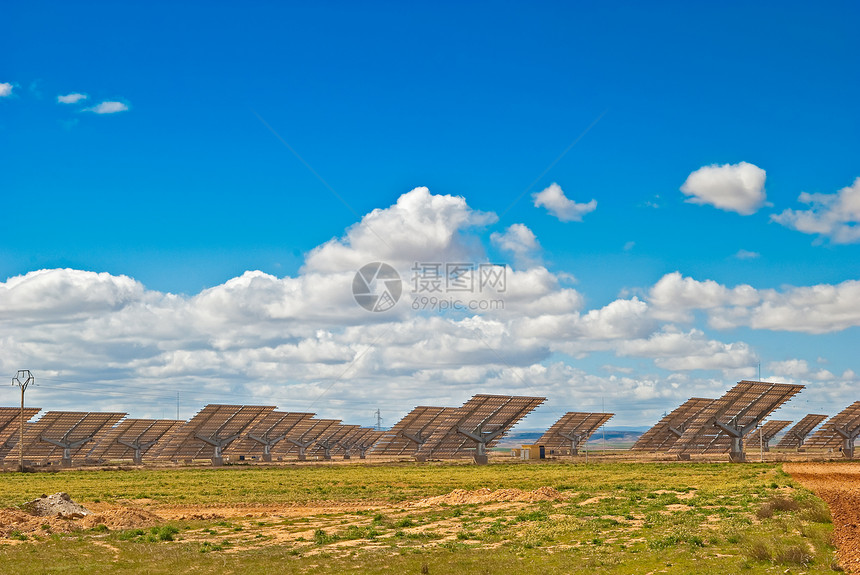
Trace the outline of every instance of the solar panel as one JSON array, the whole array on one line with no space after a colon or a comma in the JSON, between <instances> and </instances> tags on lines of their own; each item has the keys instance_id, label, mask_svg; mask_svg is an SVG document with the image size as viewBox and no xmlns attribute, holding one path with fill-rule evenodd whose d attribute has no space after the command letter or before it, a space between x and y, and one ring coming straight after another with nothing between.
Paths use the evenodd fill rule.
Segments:
<instances>
[{"instance_id":1,"label":"solar panel","mask_svg":"<svg viewBox=\"0 0 860 575\"><path fill-rule=\"evenodd\" d=\"M760 448L764 451L769 451L769 444L772 438L780 432L784 428L791 424L791 420L769 420L749 434L745 440L746 445L752 449L756 449Z\"/></svg>"},{"instance_id":2,"label":"solar panel","mask_svg":"<svg viewBox=\"0 0 860 575\"><path fill-rule=\"evenodd\" d=\"M860 400L849 406L826 422L806 443L807 449L828 449L841 452L846 458L853 458L855 441L860 433Z\"/></svg>"},{"instance_id":3,"label":"solar panel","mask_svg":"<svg viewBox=\"0 0 860 575\"><path fill-rule=\"evenodd\" d=\"M798 449L803 446L806 439L813 429L826 419L827 415L817 414L808 414L790 429L781 439L776 447L779 449L787 449L794 448Z\"/></svg>"},{"instance_id":4,"label":"solar panel","mask_svg":"<svg viewBox=\"0 0 860 575\"><path fill-rule=\"evenodd\" d=\"M23 448L24 457L27 461L39 463L61 460L63 464L68 466L72 464L72 459L89 451L88 443L93 442L104 428L112 426L126 415L125 413L103 412L67 412L56 411L48 412L36 422L25 426L24 445L17 445L7 454L6 459L17 460L20 448Z\"/></svg>"},{"instance_id":5,"label":"solar panel","mask_svg":"<svg viewBox=\"0 0 860 575\"><path fill-rule=\"evenodd\" d=\"M353 450L358 450L361 443L368 437L377 431L372 428L355 426L355 429L341 437L338 441L338 450L336 454L343 455L344 459L350 459L352 454Z\"/></svg>"},{"instance_id":6,"label":"solar panel","mask_svg":"<svg viewBox=\"0 0 860 575\"><path fill-rule=\"evenodd\" d=\"M341 441L360 428L358 425L338 425L329 427L326 432L317 437L309 453L313 455L322 453L324 459L330 460L333 455L344 454L345 450L341 445Z\"/></svg>"},{"instance_id":7,"label":"solar panel","mask_svg":"<svg viewBox=\"0 0 860 575\"><path fill-rule=\"evenodd\" d=\"M729 453L731 461L744 461L743 438L771 413L802 390L804 386L800 385L751 381L740 382L720 398L714 401L700 412L690 423L688 428L668 451L685 457L693 453L704 454Z\"/></svg>"},{"instance_id":8,"label":"solar panel","mask_svg":"<svg viewBox=\"0 0 860 575\"><path fill-rule=\"evenodd\" d=\"M0 407L0 462L2 462L6 456L18 442L20 438L20 407ZM25 426L29 420L40 412L42 408L24 408Z\"/></svg>"},{"instance_id":9,"label":"solar panel","mask_svg":"<svg viewBox=\"0 0 860 575\"><path fill-rule=\"evenodd\" d=\"M557 454L577 455L579 446L584 445L597 429L605 423L615 415L611 413L568 412L552 425L541 437L536 443Z\"/></svg>"},{"instance_id":10,"label":"solar panel","mask_svg":"<svg viewBox=\"0 0 860 575\"><path fill-rule=\"evenodd\" d=\"M301 461L305 460L309 452L307 448L313 448L316 440L322 437L326 437L329 429L340 425L340 420L306 418L301 420L287 435L284 441L280 442L272 448L272 454L280 457L295 456Z\"/></svg>"},{"instance_id":11,"label":"solar panel","mask_svg":"<svg viewBox=\"0 0 860 575\"><path fill-rule=\"evenodd\" d=\"M163 460L192 460L198 458L211 457L213 465L221 465L223 449L240 436L243 431L270 412L274 410L275 406L254 406L211 404L206 406L172 435L155 458Z\"/></svg>"},{"instance_id":12,"label":"solar panel","mask_svg":"<svg viewBox=\"0 0 860 575\"><path fill-rule=\"evenodd\" d=\"M272 447L287 437L291 430L304 420L312 418L315 414L311 413L273 411L266 414L247 429L242 436L227 447L225 452L231 456L248 457L260 457L262 461L271 461L271 453Z\"/></svg>"},{"instance_id":13,"label":"solar panel","mask_svg":"<svg viewBox=\"0 0 860 575\"><path fill-rule=\"evenodd\" d=\"M456 412L458 408L448 407L417 406L393 427L385 433L373 449L373 455L393 456L415 455L442 421L446 420L448 416Z\"/></svg>"},{"instance_id":14,"label":"solar panel","mask_svg":"<svg viewBox=\"0 0 860 575\"><path fill-rule=\"evenodd\" d=\"M365 459L368 451L373 449L373 448L382 438L385 432L386 431L369 428L369 431L362 436L360 440L356 443L355 447L359 452L360 459Z\"/></svg>"},{"instance_id":15,"label":"solar panel","mask_svg":"<svg viewBox=\"0 0 860 575\"><path fill-rule=\"evenodd\" d=\"M179 420L136 419L132 418L123 420L113 427L106 429L104 434L88 453L87 457L98 461L131 459L136 463L140 464L145 453L153 457L159 448L158 443L165 442L172 434L184 425L185 421Z\"/></svg>"},{"instance_id":16,"label":"solar panel","mask_svg":"<svg viewBox=\"0 0 860 575\"><path fill-rule=\"evenodd\" d=\"M426 442L420 448L419 453L441 457L460 457L472 455L477 463L487 463L486 449L493 446L511 427L546 400L542 397L507 396L478 394L474 396L462 406L442 420Z\"/></svg>"},{"instance_id":17,"label":"solar panel","mask_svg":"<svg viewBox=\"0 0 860 575\"><path fill-rule=\"evenodd\" d=\"M669 450L697 416L704 409L715 400L704 398L691 398L663 418L655 425L643 434L631 448L632 451L664 452Z\"/></svg>"}]
</instances>

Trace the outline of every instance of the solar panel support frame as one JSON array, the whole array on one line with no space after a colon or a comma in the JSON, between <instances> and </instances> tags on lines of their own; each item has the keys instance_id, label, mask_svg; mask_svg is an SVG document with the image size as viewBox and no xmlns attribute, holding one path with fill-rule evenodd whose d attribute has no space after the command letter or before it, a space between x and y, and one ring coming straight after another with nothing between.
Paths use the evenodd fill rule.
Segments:
<instances>
[{"instance_id":1,"label":"solar panel support frame","mask_svg":"<svg viewBox=\"0 0 860 575\"><path fill-rule=\"evenodd\" d=\"M735 462L745 462L745 457L743 446L743 437L748 431L756 426L758 422L743 427L739 426L725 424L715 420L714 425L728 434L731 442L731 446L729 454L730 461Z\"/></svg>"},{"instance_id":2,"label":"solar panel support frame","mask_svg":"<svg viewBox=\"0 0 860 575\"><path fill-rule=\"evenodd\" d=\"M571 444L571 456L578 456L578 448L581 441L585 434L576 434L578 433L568 434L561 431L558 431L557 434L563 438L568 440Z\"/></svg>"},{"instance_id":3,"label":"solar panel support frame","mask_svg":"<svg viewBox=\"0 0 860 575\"><path fill-rule=\"evenodd\" d=\"M314 441L312 440L305 442L297 439L291 438L287 438L286 440L296 446L299 450L298 455L298 461L306 461L307 458L306 453L307 448L313 445Z\"/></svg>"},{"instance_id":4,"label":"solar panel support frame","mask_svg":"<svg viewBox=\"0 0 860 575\"><path fill-rule=\"evenodd\" d=\"M79 447L92 440L93 436L88 437L75 441L69 441L57 440L43 436L40 436L40 441L54 445L63 449L63 454L61 462L63 467L71 467L72 465L71 450Z\"/></svg>"},{"instance_id":5,"label":"solar panel support frame","mask_svg":"<svg viewBox=\"0 0 860 575\"><path fill-rule=\"evenodd\" d=\"M478 426L473 432L461 426L457 426L456 431L459 433L476 442L474 460L476 464L488 464L488 456L486 452L486 448L487 444L505 431L505 426L500 427L497 431L489 432L483 431L482 426Z\"/></svg>"},{"instance_id":6,"label":"solar panel support frame","mask_svg":"<svg viewBox=\"0 0 860 575\"><path fill-rule=\"evenodd\" d=\"M267 434L262 437L249 433L245 436L259 443L263 446L263 453L260 459L264 462L272 462L271 448L276 444L286 438L287 434L285 433L273 438L269 438Z\"/></svg>"},{"instance_id":7,"label":"solar panel support frame","mask_svg":"<svg viewBox=\"0 0 860 575\"><path fill-rule=\"evenodd\" d=\"M236 439L240 437L241 433L237 433L227 437L228 438L207 437L198 433L195 433L194 437L213 447L213 456L211 460L213 467L215 467L223 465L223 448Z\"/></svg>"},{"instance_id":8,"label":"solar panel support frame","mask_svg":"<svg viewBox=\"0 0 860 575\"><path fill-rule=\"evenodd\" d=\"M158 440L148 441L150 442L129 441L119 438L116 441L122 445L126 446L134 451L133 458L133 462L138 465L142 464L142 456L143 452L159 442Z\"/></svg>"},{"instance_id":9,"label":"solar panel support frame","mask_svg":"<svg viewBox=\"0 0 860 575\"><path fill-rule=\"evenodd\" d=\"M833 425L832 428L843 440L842 453L845 458L852 459L854 458L855 448L855 441L858 436L860 436L860 425L853 429L853 430L843 426Z\"/></svg>"}]
</instances>

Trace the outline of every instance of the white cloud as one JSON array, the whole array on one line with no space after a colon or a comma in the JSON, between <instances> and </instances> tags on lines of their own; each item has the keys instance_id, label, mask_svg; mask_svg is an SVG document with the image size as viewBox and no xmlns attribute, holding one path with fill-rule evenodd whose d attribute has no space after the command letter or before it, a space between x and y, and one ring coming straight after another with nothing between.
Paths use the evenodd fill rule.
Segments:
<instances>
[{"instance_id":1,"label":"white cloud","mask_svg":"<svg viewBox=\"0 0 860 575\"><path fill-rule=\"evenodd\" d=\"M744 342L725 343L705 338L703 332L694 329L688 332L681 332L668 325L664 330L645 339L623 341L619 347L619 354L656 358L655 364L669 370L692 370L735 369L754 366L757 358L751 348Z\"/></svg>"},{"instance_id":2,"label":"white cloud","mask_svg":"<svg viewBox=\"0 0 860 575\"><path fill-rule=\"evenodd\" d=\"M583 204L579 204L567 198L562 189L556 182L540 192L532 195L535 207L544 207L553 215L563 222L574 221L578 222L582 221L582 216L595 210L597 205L597 201L593 199L587 203Z\"/></svg>"},{"instance_id":3,"label":"white cloud","mask_svg":"<svg viewBox=\"0 0 860 575\"><path fill-rule=\"evenodd\" d=\"M725 211L730 211L745 215L749 215L755 212L764 204L766 197L764 186L767 172L754 165L746 162L736 164L712 165L703 167L691 173L681 187L681 192L690 197L687 201L691 203L711 205Z\"/></svg>"},{"instance_id":4,"label":"white cloud","mask_svg":"<svg viewBox=\"0 0 860 575\"><path fill-rule=\"evenodd\" d=\"M653 307L655 317L672 321L691 321L691 310L707 310L732 306L752 306L760 300L757 291L749 285L743 285L730 289L712 280L699 281L688 277L684 277L677 271L664 276L650 289L648 298Z\"/></svg>"},{"instance_id":5,"label":"white cloud","mask_svg":"<svg viewBox=\"0 0 860 575\"><path fill-rule=\"evenodd\" d=\"M832 381L837 379L836 375L825 369L811 370L806 360L798 359L792 359L779 362L772 362L768 364L768 368L774 375L776 379L785 380L810 379L822 382Z\"/></svg>"},{"instance_id":6,"label":"white cloud","mask_svg":"<svg viewBox=\"0 0 860 575\"><path fill-rule=\"evenodd\" d=\"M741 249L733 256L737 259L744 260L754 259L758 259L761 255L757 252Z\"/></svg>"},{"instance_id":7,"label":"white cloud","mask_svg":"<svg viewBox=\"0 0 860 575\"><path fill-rule=\"evenodd\" d=\"M470 208L463 197L447 195L432 195L426 187L418 187L401 196L393 206L385 209L377 209L364 216L359 223L350 227L344 237L331 240L311 251L306 260L304 271L321 273L355 271L368 262L383 261L397 267L403 277L416 262L466 262L485 261L484 249L475 241L465 241L471 230L497 221L495 214L479 212Z\"/></svg>"},{"instance_id":8,"label":"white cloud","mask_svg":"<svg viewBox=\"0 0 860 575\"><path fill-rule=\"evenodd\" d=\"M58 103L69 104L74 104L79 102L88 98L88 96L84 94L78 93L69 93L71 94L57 96Z\"/></svg>"},{"instance_id":9,"label":"white cloud","mask_svg":"<svg viewBox=\"0 0 860 575\"><path fill-rule=\"evenodd\" d=\"M711 280L699 281L674 272L664 276L649 291L648 300L652 307L651 313L654 318L671 321L693 321L692 310L703 310L708 314L709 324L716 329L730 329L742 326L773 331L789 331L816 334L835 332L860 325L860 280L849 280L836 285L822 284L813 286L785 287L781 291L773 289L758 290L746 284L730 288Z\"/></svg>"},{"instance_id":10,"label":"white cloud","mask_svg":"<svg viewBox=\"0 0 860 575\"><path fill-rule=\"evenodd\" d=\"M12 95L13 85L10 83L0 83L0 97L7 97Z\"/></svg>"},{"instance_id":11,"label":"white cloud","mask_svg":"<svg viewBox=\"0 0 860 575\"><path fill-rule=\"evenodd\" d=\"M524 267L531 267L536 261L536 256L540 249L540 246L535 235L527 226L518 223L510 226L504 233L494 232L490 237L493 244L505 251L511 252L514 256L515 260Z\"/></svg>"},{"instance_id":12,"label":"white cloud","mask_svg":"<svg viewBox=\"0 0 860 575\"><path fill-rule=\"evenodd\" d=\"M645 411L659 413L693 395L706 395L736 374L748 372L756 359L748 343L719 341L698 326L679 328L665 322L688 320L696 308L731 325L754 325L783 306L796 312L764 329L828 326L843 313L842 322L860 321L848 311L860 297L860 284L820 287L807 294L798 287L779 292L693 280L676 273L665 276L643 297L619 298L589 310L582 294L564 284L565 277L538 265L524 269L504 268L507 285L503 294L467 293L456 297L484 301L500 297L505 308L449 314L413 310L409 272L414 262L487 262L476 228L495 221L495 215L474 211L462 197L433 195L424 187L402 195L394 205L372 211L343 234L311 251L300 274L281 278L255 270L188 297L151 291L130 277L76 270L42 270L0 281L0 372L13 373L22 366L35 370L41 383L32 399L43 407L104 409L108 401L93 390L111 389L111 408L131 410L135 416L161 416L166 401L169 414L174 400L159 391L166 380L183 393L183 405L199 406L207 402L262 403L354 420L354 415L376 409L406 411L414 405L440 403L456 405L478 391L547 395L561 408L595 406L601 396L634 399L636 409L619 415L627 424L643 422ZM356 269L371 261L388 261L403 271L404 299L389 313L370 313L355 304L351 289ZM516 224L497 236L497 244L512 243L518 250L539 247L527 227ZM827 370L805 369L802 377L843 386L829 393L845 399L853 392L853 373L832 381ZM54 390L50 378L88 384ZM609 375L598 366L622 364ZM581 365L595 365L593 374Z\"/></svg>"},{"instance_id":13,"label":"white cloud","mask_svg":"<svg viewBox=\"0 0 860 575\"><path fill-rule=\"evenodd\" d=\"M83 110L99 114L111 114L126 111L130 108L124 103L116 101L104 101L95 106Z\"/></svg>"},{"instance_id":14,"label":"white cloud","mask_svg":"<svg viewBox=\"0 0 860 575\"><path fill-rule=\"evenodd\" d=\"M820 194L800 193L799 202L811 205L810 210L796 210L788 209L779 214L771 215L772 220L792 229L808 234L815 234L828 239L837 244L857 243L860 239L860 178L856 178L852 185L841 189L834 194Z\"/></svg>"}]
</instances>

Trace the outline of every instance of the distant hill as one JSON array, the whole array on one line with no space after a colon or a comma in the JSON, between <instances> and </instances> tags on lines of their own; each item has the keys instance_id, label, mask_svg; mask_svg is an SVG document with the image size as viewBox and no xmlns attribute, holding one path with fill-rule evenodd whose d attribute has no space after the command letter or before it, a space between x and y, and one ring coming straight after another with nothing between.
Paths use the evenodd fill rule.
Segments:
<instances>
[{"instance_id":1,"label":"distant hill","mask_svg":"<svg viewBox=\"0 0 860 575\"><path fill-rule=\"evenodd\" d=\"M638 440L638 438L649 428L645 427L626 427L620 426L597 431L588 443L588 449L601 449L604 444L604 436L606 448L611 449L627 448ZM542 436L545 430L526 429L513 431L500 440L496 447L509 449L515 447L519 447L524 444L533 444Z\"/></svg>"}]
</instances>

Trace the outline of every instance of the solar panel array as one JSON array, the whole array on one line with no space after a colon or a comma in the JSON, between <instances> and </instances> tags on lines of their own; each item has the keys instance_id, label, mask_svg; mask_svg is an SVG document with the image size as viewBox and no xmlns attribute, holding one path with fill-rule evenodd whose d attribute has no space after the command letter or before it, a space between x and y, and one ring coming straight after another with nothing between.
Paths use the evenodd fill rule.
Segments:
<instances>
[{"instance_id":1,"label":"solar panel array","mask_svg":"<svg viewBox=\"0 0 860 575\"><path fill-rule=\"evenodd\" d=\"M417 406L411 411L393 427L385 433L373 449L373 453L378 455L391 456L415 455L421 446L425 443L436 428L452 414L456 412L457 408L445 407Z\"/></svg>"},{"instance_id":2,"label":"solar panel array","mask_svg":"<svg viewBox=\"0 0 860 575\"><path fill-rule=\"evenodd\" d=\"M192 460L200 458L211 458L215 464L222 455L222 450L238 437L248 427L276 408L272 406L257 406L210 404L205 407L171 436L156 456L158 460Z\"/></svg>"},{"instance_id":3,"label":"solar panel array","mask_svg":"<svg viewBox=\"0 0 860 575\"><path fill-rule=\"evenodd\" d=\"M714 401L698 413L690 423L688 428L669 450L672 454L706 454L729 453L732 460L740 461L744 459L743 450L743 437L755 428L757 424L803 389L802 385L748 381L740 382L720 398Z\"/></svg>"},{"instance_id":4,"label":"solar panel array","mask_svg":"<svg viewBox=\"0 0 860 575\"><path fill-rule=\"evenodd\" d=\"M745 442L748 448L753 449L762 448L768 452L770 440L786 427L791 424L791 420L769 420L761 426L757 428L745 438Z\"/></svg>"},{"instance_id":5,"label":"solar panel array","mask_svg":"<svg viewBox=\"0 0 860 575\"><path fill-rule=\"evenodd\" d=\"M576 455L579 447L585 444L595 431L596 431L615 415L611 413L569 412L564 415L549 428L536 443L557 454Z\"/></svg>"},{"instance_id":6,"label":"solar panel array","mask_svg":"<svg viewBox=\"0 0 860 575\"><path fill-rule=\"evenodd\" d=\"M258 420L254 424L249 426L243 436L235 440L225 449L225 453L233 456L250 458L259 457L270 460L272 448L280 442L284 441L293 430L304 421L313 417L315 413L271 411Z\"/></svg>"},{"instance_id":7,"label":"solar panel array","mask_svg":"<svg viewBox=\"0 0 860 575\"><path fill-rule=\"evenodd\" d=\"M331 432L342 424L340 420L324 419L303 419L293 428L284 440L272 448L272 455L280 458L294 456L301 460L305 459L308 455L315 454L317 450L315 445L318 440L329 437Z\"/></svg>"},{"instance_id":8,"label":"solar panel array","mask_svg":"<svg viewBox=\"0 0 860 575\"><path fill-rule=\"evenodd\" d=\"M169 437L186 423L182 420L144 419L129 418L121 421L113 427L106 430L99 440L89 451L87 458L99 461L113 460L132 459L139 463L144 453L149 457L155 456L159 449L158 442Z\"/></svg>"},{"instance_id":9,"label":"solar panel array","mask_svg":"<svg viewBox=\"0 0 860 575\"><path fill-rule=\"evenodd\" d=\"M842 450L846 457L853 457L855 439L860 435L860 401L857 401L829 419L806 443L806 449L825 449L837 451Z\"/></svg>"},{"instance_id":10,"label":"solar panel array","mask_svg":"<svg viewBox=\"0 0 860 575\"><path fill-rule=\"evenodd\" d=\"M61 460L69 464L72 459L86 454L90 448L89 442L96 443L104 432L124 417L126 413L102 412L73 412L51 411L35 422L25 426L23 448L26 461L43 463ZM22 445L17 444L6 456L5 461L10 462L17 461Z\"/></svg>"},{"instance_id":11,"label":"solar panel array","mask_svg":"<svg viewBox=\"0 0 860 575\"><path fill-rule=\"evenodd\" d=\"M779 449L799 448L804 445L807 437L812 431L816 427L828 417L826 415L818 414L808 414L790 429L780 440L776 447Z\"/></svg>"},{"instance_id":12,"label":"solar panel array","mask_svg":"<svg viewBox=\"0 0 860 575\"><path fill-rule=\"evenodd\" d=\"M546 400L542 397L509 396L480 394L474 396L462 406L442 419L427 441L421 447L418 453L436 457L462 457L472 455L481 463L486 462L486 449L492 447L514 425Z\"/></svg>"},{"instance_id":13,"label":"solar panel array","mask_svg":"<svg viewBox=\"0 0 860 575\"><path fill-rule=\"evenodd\" d=\"M700 413L715 400L706 398L691 398L663 418L655 425L642 435L630 449L634 451L661 452L668 451L683 434Z\"/></svg>"},{"instance_id":14,"label":"solar panel array","mask_svg":"<svg viewBox=\"0 0 860 575\"><path fill-rule=\"evenodd\" d=\"M360 457L364 457L367 451L381 436L383 433L372 428L356 426L351 432L345 435L338 440L339 449L338 454L343 455L344 459L349 459L355 453L359 453Z\"/></svg>"}]
</instances>

